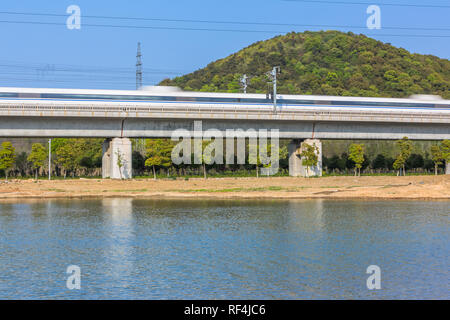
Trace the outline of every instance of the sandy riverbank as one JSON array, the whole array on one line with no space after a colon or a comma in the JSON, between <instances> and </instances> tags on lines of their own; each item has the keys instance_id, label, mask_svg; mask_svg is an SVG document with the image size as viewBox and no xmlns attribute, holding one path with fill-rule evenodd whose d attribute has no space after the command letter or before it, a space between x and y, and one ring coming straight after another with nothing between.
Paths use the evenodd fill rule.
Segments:
<instances>
[{"instance_id":1,"label":"sandy riverbank","mask_svg":"<svg viewBox=\"0 0 450 320\"><path fill-rule=\"evenodd\" d=\"M221 178L197 179L159 180L155 181L151 179L125 181L80 179L82 180L61 180L51 181L15 180L0 184L0 199L75 198L98 197L104 197L189 198L207 197L216 198L290 199L313 198L329 198L406 199L450 199L450 176L414 176L400 177L380 176L378 177L331 177L307 179L303 178L278 177L270 178Z\"/></svg>"}]
</instances>

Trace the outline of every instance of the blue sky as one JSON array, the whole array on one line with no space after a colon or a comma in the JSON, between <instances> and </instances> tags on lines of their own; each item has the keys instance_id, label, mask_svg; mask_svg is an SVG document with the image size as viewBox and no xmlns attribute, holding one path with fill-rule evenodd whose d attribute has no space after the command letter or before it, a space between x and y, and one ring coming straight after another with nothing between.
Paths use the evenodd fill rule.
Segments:
<instances>
[{"instance_id":1,"label":"blue sky","mask_svg":"<svg viewBox=\"0 0 450 320\"><path fill-rule=\"evenodd\" d=\"M444 58L450 58L450 38L426 37L411 37L405 35L439 35L450 36L450 8L433 8L390 6L368 0L343 0L334 2L366 2L380 5L382 17L382 30L365 30L367 4L339 4L276 0L230 0L224 1L208 0L161 0L157 1L143 0L118 1L90 0L2 0L0 6L0 23L2 42L0 53L0 86L131 89L135 87L136 46L138 41L142 42L144 69L144 85L152 85L167 77L184 74L205 66L209 63L232 53L257 41L264 40L289 31L332 29L370 34L375 38L413 52L435 55ZM359 26L364 28L339 28L208 23L95 19L84 16L102 16L137 17L157 19L171 19L296 24L350 26ZM275 31L270 33L262 32L241 32L169 30L161 29L131 29L107 27L93 27L88 24L97 24L178 28L225 29ZM81 30L70 30L66 29L67 7L74 4L81 8ZM385 3L404 4L450 5L449 0L416 1L396 0L386 0ZM8 14L5 12L58 14L62 16L33 16ZM445 28L448 30L383 29L383 27ZM56 23L51 25L27 24L21 22ZM19 21L22 23L7 23L3 21Z\"/></svg>"}]
</instances>

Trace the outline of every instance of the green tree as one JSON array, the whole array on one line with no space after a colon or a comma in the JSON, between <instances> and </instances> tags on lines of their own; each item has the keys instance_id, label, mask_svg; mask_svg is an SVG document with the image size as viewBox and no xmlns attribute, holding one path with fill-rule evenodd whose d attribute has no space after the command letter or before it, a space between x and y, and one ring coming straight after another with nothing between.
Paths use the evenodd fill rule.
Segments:
<instances>
[{"instance_id":1,"label":"green tree","mask_svg":"<svg viewBox=\"0 0 450 320\"><path fill-rule=\"evenodd\" d=\"M262 152L267 155L267 145L262 148L261 148L259 143L255 140L256 145L250 144L249 142L249 146L248 161L251 165L251 163L255 164L256 172L256 177L259 178L259 169L262 164L261 157Z\"/></svg>"},{"instance_id":2,"label":"green tree","mask_svg":"<svg viewBox=\"0 0 450 320\"><path fill-rule=\"evenodd\" d=\"M56 163L64 169L64 179L67 175L67 172L71 172L73 178L75 175L75 173L79 165L79 159L83 156L81 152L80 143L75 139L55 139L55 145Z\"/></svg>"},{"instance_id":3,"label":"green tree","mask_svg":"<svg viewBox=\"0 0 450 320\"><path fill-rule=\"evenodd\" d=\"M410 156L412 152L413 147L412 142L407 138L409 137L404 137L400 140L397 140L396 142L398 149L399 147L399 152L396 159L394 163L394 169L398 170L402 169L403 173L403 175L406 175L405 166L407 160Z\"/></svg>"},{"instance_id":4,"label":"green tree","mask_svg":"<svg viewBox=\"0 0 450 320\"><path fill-rule=\"evenodd\" d=\"M248 147L248 164L255 164L256 173L256 177L259 178L260 167L270 168L271 164L264 164L269 159L271 155L271 151L274 146L269 143L264 144L266 145L262 145L256 140L252 142L249 142Z\"/></svg>"},{"instance_id":5,"label":"green tree","mask_svg":"<svg viewBox=\"0 0 450 320\"><path fill-rule=\"evenodd\" d=\"M83 167L87 169L91 169L95 167L101 167L102 159L102 139L91 139L82 138L78 139L74 139L73 143L77 146L75 148L79 150L79 154L76 158L77 163L75 167Z\"/></svg>"},{"instance_id":6,"label":"green tree","mask_svg":"<svg viewBox=\"0 0 450 320\"><path fill-rule=\"evenodd\" d=\"M361 169L365 159L364 154L364 145L362 144L351 144L349 148L349 159L353 161L355 164L355 176L356 176L358 172L358 176L362 175L361 174Z\"/></svg>"},{"instance_id":7,"label":"green tree","mask_svg":"<svg viewBox=\"0 0 450 320\"><path fill-rule=\"evenodd\" d=\"M287 158L288 158L289 154L287 146L278 146L278 157L275 157L272 153L273 151L274 153L276 149L275 144L270 143L268 144L267 145L267 156L271 161L277 159L278 163L277 165L279 166L279 162ZM271 168L274 164L271 162L267 164L263 164L263 167L267 169ZM269 176L270 172L271 171L267 170L267 176Z\"/></svg>"},{"instance_id":8,"label":"green tree","mask_svg":"<svg viewBox=\"0 0 450 320\"><path fill-rule=\"evenodd\" d=\"M442 164L443 164L444 158L444 156L441 147L437 145L431 146L431 150L430 148L431 154L431 158L434 163L435 173L436 176L438 173L438 166Z\"/></svg>"},{"instance_id":9,"label":"green tree","mask_svg":"<svg viewBox=\"0 0 450 320\"><path fill-rule=\"evenodd\" d=\"M132 154L132 162L133 174L136 175L142 175L142 174L145 170L145 161L146 159L141 152L137 151L133 151Z\"/></svg>"},{"instance_id":10,"label":"green tree","mask_svg":"<svg viewBox=\"0 0 450 320\"><path fill-rule=\"evenodd\" d=\"M210 157L205 154L205 150L209 144L211 142L205 141L203 141L202 144L202 153L201 157L203 172L204 175L204 179L207 179L207 175L206 164L210 162L211 161Z\"/></svg>"},{"instance_id":11,"label":"green tree","mask_svg":"<svg viewBox=\"0 0 450 320\"><path fill-rule=\"evenodd\" d=\"M32 150L27 159L32 164L32 168L35 169L35 178L37 181L38 177L38 172L41 167L44 166L44 163L47 157L46 149L42 144L38 143L34 143L32 146Z\"/></svg>"},{"instance_id":12,"label":"green tree","mask_svg":"<svg viewBox=\"0 0 450 320\"><path fill-rule=\"evenodd\" d=\"M214 141L203 140L201 143L202 150L202 154L197 156L201 157L200 158L203 171L204 179L207 179L207 171L206 166L207 164L211 164L213 161L212 156L213 158L213 156L212 152L205 152L205 151L210 145L214 143Z\"/></svg>"},{"instance_id":13,"label":"green tree","mask_svg":"<svg viewBox=\"0 0 450 320\"><path fill-rule=\"evenodd\" d=\"M72 175L72 177L83 168L88 172L95 168L101 167L102 163L102 139L93 139L79 138L75 139L57 138L52 141L52 151L56 156L56 164L63 169L65 179L69 171Z\"/></svg>"},{"instance_id":14,"label":"green tree","mask_svg":"<svg viewBox=\"0 0 450 320\"><path fill-rule=\"evenodd\" d=\"M318 163L318 155L319 149L315 144L311 145L307 143L303 143L302 148L302 152L301 150L300 156L302 159L302 165L306 167L307 175L308 178L310 175L309 171L310 167L315 167Z\"/></svg>"},{"instance_id":15,"label":"green tree","mask_svg":"<svg viewBox=\"0 0 450 320\"><path fill-rule=\"evenodd\" d=\"M414 154L414 153L407 159L406 164L406 168L411 169L409 168L413 169L422 168L424 165L424 159L422 155L420 154Z\"/></svg>"},{"instance_id":16,"label":"green tree","mask_svg":"<svg viewBox=\"0 0 450 320\"><path fill-rule=\"evenodd\" d=\"M450 172L449 171L450 163L450 140L446 139L441 142L441 147L443 159L445 161L446 169L446 173Z\"/></svg>"},{"instance_id":17,"label":"green tree","mask_svg":"<svg viewBox=\"0 0 450 320\"><path fill-rule=\"evenodd\" d=\"M171 166L172 162L171 161L171 154L173 147L173 143L168 139L148 139L146 142L146 156L145 167L152 167L154 179L156 180L156 167L163 167L167 168Z\"/></svg>"},{"instance_id":18,"label":"green tree","mask_svg":"<svg viewBox=\"0 0 450 320\"><path fill-rule=\"evenodd\" d=\"M285 160L288 156L288 151L287 146L283 146L276 148L275 144L271 143L268 143L261 145L258 142L255 149L255 145L254 147L249 149L249 163L254 163L256 167L256 177L259 178L259 171L261 166L267 169L270 169L273 166L272 160L277 159L279 164L280 160ZM276 151L276 149L278 153L278 157L277 157L271 153ZM267 175L270 175L270 171L267 170Z\"/></svg>"},{"instance_id":19,"label":"green tree","mask_svg":"<svg viewBox=\"0 0 450 320\"><path fill-rule=\"evenodd\" d=\"M372 162L372 168L375 169L382 169L386 168L386 157L382 154L378 154L374 160Z\"/></svg>"},{"instance_id":20,"label":"green tree","mask_svg":"<svg viewBox=\"0 0 450 320\"><path fill-rule=\"evenodd\" d=\"M120 179L123 180L122 171L123 166L124 168L125 162L124 158L120 150L118 150L116 151L117 159L116 163L119 168Z\"/></svg>"},{"instance_id":21,"label":"green tree","mask_svg":"<svg viewBox=\"0 0 450 320\"><path fill-rule=\"evenodd\" d=\"M399 171L398 170L401 170L399 169L403 168L405 160L401 158L401 155L399 155L396 159L393 164L393 169L397 171L397 176L399 175Z\"/></svg>"},{"instance_id":22,"label":"green tree","mask_svg":"<svg viewBox=\"0 0 450 320\"><path fill-rule=\"evenodd\" d=\"M287 145L285 145L280 147L279 148L279 161L282 162L286 161L286 163L288 163L289 153Z\"/></svg>"},{"instance_id":23,"label":"green tree","mask_svg":"<svg viewBox=\"0 0 450 320\"><path fill-rule=\"evenodd\" d=\"M8 175L9 171L14 165L16 157L15 153L15 149L12 144L11 142L3 142L0 149L0 170L4 170L6 179L7 182L8 180Z\"/></svg>"},{"instance_id":24,"label":"green tree","mask_svg":"<svg viewBox=\"0 0 450 320\"><path fill-rule=\"evenodd\" d=\"M24 176L29 168L29 163L27 159L28 156L26 152L22 152L16 157L16 161L15 165L16 169L20 172L20 175Z\"/></svg>"},{"instance_id":25,"label":"green tree","mask_svg":"<svg viewBox=\"0 0 450 320\"><path fill-rule=\"evenodd\" d=\"M155 167L163 165L162 164L162 158L158 155L156 154L149 157L145 160L145 166L148 167L152 167L153 171L154 180L158 179L157 178L156 175L156 171Z\"/></svg>"}]
</instances>

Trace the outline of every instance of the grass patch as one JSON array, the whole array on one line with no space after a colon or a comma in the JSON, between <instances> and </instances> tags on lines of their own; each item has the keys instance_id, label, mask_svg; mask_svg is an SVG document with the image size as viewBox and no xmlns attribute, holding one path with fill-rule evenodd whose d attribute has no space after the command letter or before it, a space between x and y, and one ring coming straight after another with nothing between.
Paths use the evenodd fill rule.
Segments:
<instances>
[{"instance_id":1,"label":"grass patch","mask_svg":"<svg viewBox=\"0 0 450 320\"><path fill-rule=\"evenodd\" d=\"M146 192L149 190L147 189L136 189L132 190L103 190L103 192L119 192L117 193L125 192L129 192L133 193L134 191L134 193L139 192Z\"/></svg>"},{"instance_id":2,"label":"grass patch","mask_svg":"<svg viewBox=\"0 0 450 320\"><path fill-rule=\"evenodd\" d=\"M189 193L193 193L200 192L198 193L204 192L209 193L228 192L238 192L244 190L241 188L232 188L228 189L191 189L185 190L179 189L173 190L169 190L169 192L176 192Z\"/></svg>"},{"instance_id":3,"label":"grass patch","mask_svg":"<svg viewBox=\"0 0 450 320\"><path fill-rule=\"evenodd\" d=\"M275 191L286 191L293 192L298 191L298 188L285 188L278 186L270 186L268 187L246 188L237 188L215 189L194 189L182 190L183 189L167 190L170 192L194 193L199 192L199 193L203 192L210 193L218 193L239 192L254 192Z\"/></svg>"},{"instance_id":4,"label":"grass patch","mask_svg":"<svg viewBox=\"0 0 450 320\"><path fill-rule=\"evenodd\" d=\"M45 191L58 192L65 192L67 191L63 189L51 188L52 189L48 189Z\"/></svg>"},{"instance_id":5,"label":"grass patch","mask_svg":"<svg viewBox=\"0 0 450 320\"><path fill-rule=\"evenodd\" d=\"M228 189L223 189L212 191L215 192L238 192L244 190L241 188L230 188Z\"/></svg>"},{"instance_id":6,"label":"grass patch","mask_svg":"<svg viewBox=\"0 0 450 320\"><path fill-rule=\"evenodd\" d=\"M386 185L380 188L391 188L406 187L410 185L411 184L408 184L404 185Z\"/></svg>"}]
</instances>

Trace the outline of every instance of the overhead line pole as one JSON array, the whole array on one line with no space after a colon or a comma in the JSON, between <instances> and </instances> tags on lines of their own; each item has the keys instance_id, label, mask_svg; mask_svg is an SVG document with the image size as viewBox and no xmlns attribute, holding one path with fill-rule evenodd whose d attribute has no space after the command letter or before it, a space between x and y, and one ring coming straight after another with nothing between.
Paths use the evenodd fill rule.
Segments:
<instances>
[{"instance_id":1,"label":"overhead line pole","mask_svg":"<svg viewBox=\"0 0 450 320\"><path fill-rule=\"evenodd\" d=\"M277 73L278 75L281 71L281 68L278 66L274 67L273 67L272 71L269 71L268 73L272 81L273 85L273 104L274 104L273 108L273 112L276 113L277 111Z\"/></svg>"},{"instance_id":2,"label":"overhead line pole","mask_svg":"<svg viewBox=\"0 0 450 320\"><path fill-rule=\"evenodd\" d=\"M49 139L49 165L48 180L51 180L51 145L52 139Z\"/></svg>"},{"instance_id":3,"label":"overhead line pole","mask_svg":"<svg viewBox=\"0 0 450 320\"><path fill-rule=\"evenodd\" d=\"M241 78L241 84L243 88L244 94L248 93L247 92L248 82L248 77L245 73Z\"/></svg>"}]
</instances>

